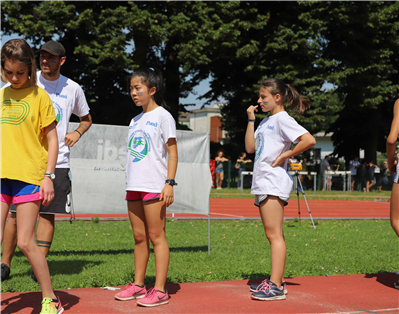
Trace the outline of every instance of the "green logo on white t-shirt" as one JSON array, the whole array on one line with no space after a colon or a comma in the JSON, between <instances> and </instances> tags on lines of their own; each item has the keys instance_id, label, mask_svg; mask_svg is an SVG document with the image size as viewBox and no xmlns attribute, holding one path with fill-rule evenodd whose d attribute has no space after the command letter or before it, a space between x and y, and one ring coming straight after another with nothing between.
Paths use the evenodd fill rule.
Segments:
<instances>
[{"instance_id":1,"label":"green logo on white t-shirt","mask_svg":"<svg viewBox=\"0 0 399 314\"><path fill-rule=\"evenodd\" d=\"M128 144L128 149L130 153L134 158L133 158L132 162L138 162L145 158L150 150L150 145L149 136L142 130L136 130L131 136L129 139Z\"/></svg>"}]
</instances>

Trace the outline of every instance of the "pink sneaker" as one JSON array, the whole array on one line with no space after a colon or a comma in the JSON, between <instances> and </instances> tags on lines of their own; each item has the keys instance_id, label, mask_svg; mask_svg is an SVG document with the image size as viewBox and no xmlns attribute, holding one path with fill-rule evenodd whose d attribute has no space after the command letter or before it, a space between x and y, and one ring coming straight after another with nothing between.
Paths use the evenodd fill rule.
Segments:
<instances>
[{"instance_id":1,"label":"pink sneaker","mask_svg":"<svg viewBox=\"0 0 399 314\"><path fill-rule=\"evenodd\" d=\"M165 289L165 293L153 288L152 288L147 291L147 292L144 298L139 301L137 301L137 304L142 306L151 307L165 304L169 303L170 298L167 291Z\"/></svg>"},{"instance_id":2,"label":"pink sneaker","mask_svg":"<svg viewBox=\"0 0 399 314\"><path fill-rule=\"evenodd\" d=\"M129 283L125 288L124 290L115 295L115 299L123 301L142 298L146 295L146 290L145 286L141 287L133 283Z\"/></svg>"}]
</instances>

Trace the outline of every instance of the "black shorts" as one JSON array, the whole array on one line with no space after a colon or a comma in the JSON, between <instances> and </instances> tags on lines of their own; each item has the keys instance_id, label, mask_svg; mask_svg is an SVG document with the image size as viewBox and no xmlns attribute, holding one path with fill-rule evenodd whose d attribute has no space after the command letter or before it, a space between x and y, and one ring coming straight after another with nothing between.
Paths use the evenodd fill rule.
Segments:
<instances>
[{"instance_id":1,"label":"black shorts","mask_svg":"<svg viewBox=\"0 0 399 314\"><path fill-rule=\"evenodd\" d=\"M55 168L55 175L56 177L53 182L54 186L54 191L55 195L54 198L50 204L46 206L41 205L40 207L39 214L63 214L70 215L70 206L67 206L67 202L70 202L71 182L69 176L69 168ZM12 205L9 212L16 212L16 208Z\"/></svg>"}]
</instances>

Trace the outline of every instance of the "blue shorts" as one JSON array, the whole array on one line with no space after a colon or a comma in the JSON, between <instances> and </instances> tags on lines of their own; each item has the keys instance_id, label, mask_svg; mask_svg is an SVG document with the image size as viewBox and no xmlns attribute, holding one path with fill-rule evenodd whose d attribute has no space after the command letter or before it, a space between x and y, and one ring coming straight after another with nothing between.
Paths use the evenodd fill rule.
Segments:
<instances>
[{"instance_id":1,"label":"blue shorts","mask_svg":"<svg viewBox=\"0 0 399 314\"><path fill-rule=\"evenodd\" d=\"M223 168L216 168L215 171L215 173L224 173L224 172Z\"/></svg>"},{"instance_id":2,"label":"blue shorts","mask_svg":"<svg viewBox=\"0 0 399 314\"><path fill-rule=\"evenodd\" d=\"M36 201L41 200L39 193L40 186L35 185L20 181L16 180L8 179L1 179L1 201L5 203L12 204L10 203L16 204Z\"/></svg>"}]
</instances>

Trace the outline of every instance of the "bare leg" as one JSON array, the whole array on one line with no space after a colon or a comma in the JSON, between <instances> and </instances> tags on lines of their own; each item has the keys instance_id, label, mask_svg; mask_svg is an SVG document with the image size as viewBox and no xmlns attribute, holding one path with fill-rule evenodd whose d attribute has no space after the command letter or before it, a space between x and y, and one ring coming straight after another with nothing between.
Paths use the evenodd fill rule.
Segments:
<instances>
[{"instance_id":1,"label":"bare leg","mask_svg":"<svg viewBox=\"0 0 399 314\"><path fill-rule=\"evenodd\" d=\"M286 244L284 239L282 227L284 215L283 203L277 196L269 196L265 201L261 203L260 212L266 235L270 243L271 257L271 275L270 280L276 284L280 289L284 274L286 258Z\"/></svg>"},{"instance_id":2,"label":"bare leg","mask_svg":"<svg viewBox=\"0 0 399 314\"><path fill-rule=\"evenodd\" d=\"M54 234L55 226L55 215L49 214L40 214L38 226L36 232L37 243L40 249L43 253L45 257L47 256L50 249Z\"/></svg>"},{"instance_id":3,"label":"bare leg","mask_svg":"<svg viewBox=\"0 0 399 314\"><path fill-rule=\"evenodd\" d=\"M143 202L145 216L146 218L148 234L154 249L156 273L156 280L154 288L161 291L165 291L165 286L169 265L170 253L165 231L166 215L166 208L163 201L153 200L154 201Z\"/></svg>"},{"instance_id":4,"label":"bare leg","mask_svg":"<svg viewBox=\"0 0 399 314\"><path fill-rule=\"evenodd\" d=\"M6 264L9 268L11 264L11 263L15 250L17 246L17 232L16 215L15 213L11 213L10 217L8 220L4 230L4 240L2 253L1 264Z\"/></svg>"},{"instance_id":5,"label":"bare leg","mask_svg":"<svg viewBox=\"0 0 399 314\"><path fill-rule=\"evenodd\" d=\"M17 223L18 227L17 232L18 242L18 246L28 259L34 271L42 290L43 298L47 297L48 298L55 299L56 297L53 291L49 270L45 257L35 242L35 228L40 205L40 201L36 201L34 202L23 203L17 205Z\"/></svg>"},{"instance_id":6,"label":"bare leg","mask_svg":"<svg viewBox=\"0 0 399 314\"><path fill-rule=\"evenodd\" d=\"M144 280L150 252L149 239L144 212L143 202L141 201L128 201L128 211L131 224L135 241L134 253L135 273L135 284L140 285L144 285Z\"/></svg>"},{"instance_id":7,"label":"bare leg","mask_svg":"<svg viewBox=\"0 0 399 314\"><path fill-rule=\"evenodd\" d=\"M216 187L219 188L220 188L221 185L220 178L221 173L217 172L216 175Z\"/></svg>"},{"instance_id":8,"label":"bare leg","mask_svg":"<svg viewBox=\"0 0 399 314\"><path fill-rule=\"evenodd\" d=\"M392 189L390 203L390 219L392 228L393 228L399 238L399 185L398 183L394 183Z\"/></svg>"},{"instance_id":9,"label":"bare leg","mask_svg":"<svg viewBox=\"0 0 399 314\"><path fill-rule=\"evenodd\" d=\"M0 236L1 244L3 241L3 231L5 228L7 218L10 207L10 204L2 202L1 203L1 223Z\"/></svg>"}]
</instances>

